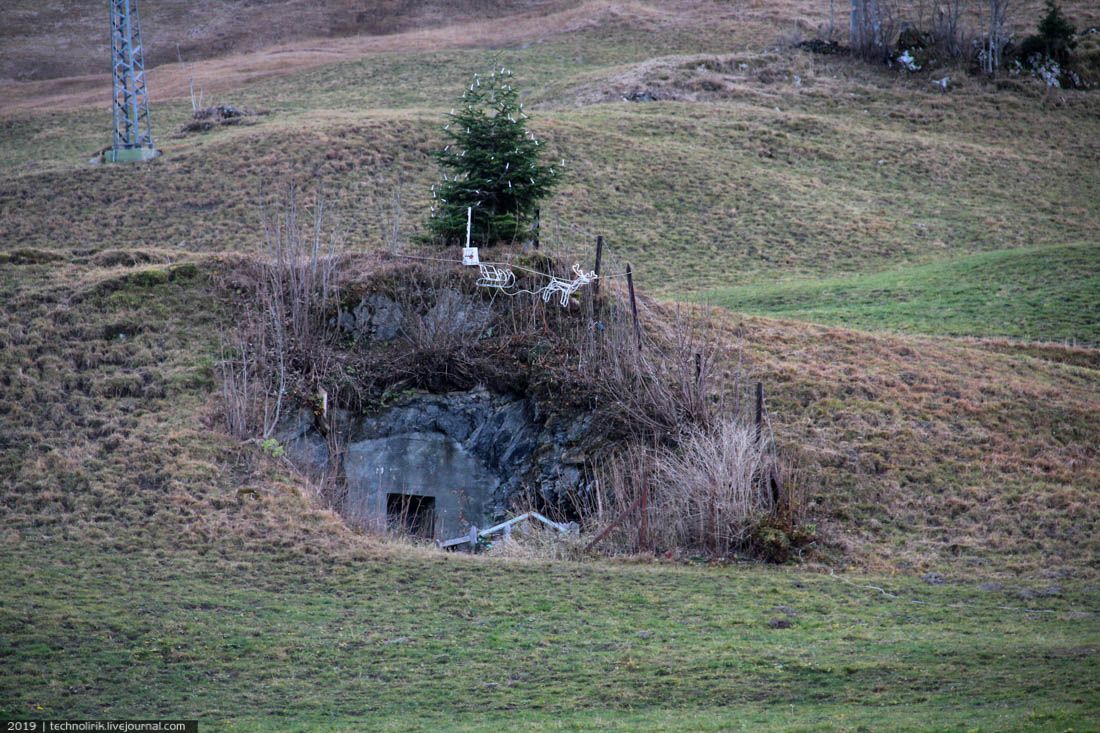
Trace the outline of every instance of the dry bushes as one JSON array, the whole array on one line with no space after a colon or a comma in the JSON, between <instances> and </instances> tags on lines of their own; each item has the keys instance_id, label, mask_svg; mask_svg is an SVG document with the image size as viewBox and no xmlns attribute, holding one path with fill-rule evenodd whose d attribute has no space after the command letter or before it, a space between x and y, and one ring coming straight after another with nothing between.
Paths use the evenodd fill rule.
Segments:
<instances>
[{"instance_id":1,"label":"dry bushes","mask_svg":"<svg viewBox=\"0 0 1100 733\"><path fill-rule=\"evenodd\" d=\"M647 447L633 443L606 461L597 472L597 484L590 500L583 505L588 527L608 531L596 546L607 555L649 552L724 558L739 553L752 553L780 563L788 558L791 546L807 540L799 534L798 485L790 480L791 471L767 438L758 439L755 428L732 416L723 417L711 426L691 425L676 445Z\"/></svg>"},{"instance_id":2,"label":"dry bushes","mask_svg":"<svg viewBox=\"0 0 1100 733\"><path fill-rule=\"evenodd\" d=\"M208 107L198 107L192 90L192 101L194 109L192 117L178 130L181 134L201 132L208 132L216 128L232 126L257 124L256 117L268 114L265 110L258 111L239 108L232 105L220 105Z\"/></svg>"},{"instance_id":3,"label":"dry bushes","mask_svg":"<svg viewBox=\"0 0 1100 733\"><path fill-rule=\"evenodd\" d=\"M606 533L595 547L606 554L657 552L726 557L738 552L751 552L782 563L792 547L809 539L799 532L799 488L789 464L778 455L768 422L757 428L749 412L750 401L740 395L749 383L739 347L731 348L704 318L676 309L670 313L645 307L645 333L639 346L623 292L611 288L607 300L596 307L599 327L586 333L577 352L578 375L604 405L597 416L607 433L618 438L592 467L594 478L588 495L576 498L576 508L591 538ZM715 375L717 366L727 367L722 385Z\"/></svg>"},{"instance_id":4,"label":"dry bushes","mask_svg":"<svg viewBox=\"0 0 1100 733\"><path fill-rule=\"evenodd\" d=\"M483 345L478 342L494 320L490 307L458 287L452 278L439 268L431 268L424 280L405 283L392 294L400 313L399 338L402 348L389 351L386 371L403 381L403 385L433 391L472 387L493 373L490 363L485 363Z\"/></svg>"},{"instance_id":5,"label":"dry bushes","mask_svg":"<svg viewBox=\"0 0 1100 733\"><path fill-rule=\"evenodd\" d=\"M265 209L263 218L266 252L264 258L254 261L251 276L253 291L245 300L235 329L226 339L228 348L218 365L226 411L226 420L231 433L242 439L255 436L270 438L284 413L291 394L292 363L315 366L316 355L324 354L330 337L325 328L326 311L335 295L336 237L324 233L324 202L318 202L311 224L301 220L296 192L292 189L274 211ZM308 377L311 370L299 371L298 377Z\"/></svg>"},{"instance_id":6,"label":"dry bushes","mask_svg":"<svg viewBox=\"0 0 1100 733\"><path fill-rule=\"evenodd\" d=\"M668 546L706 547L713 554L724 555L745 545L755 519L770 514L774 506L767 480L768 455L757 440L755 430L734 420L725 420L712 429L694 429L685 437L677 451L660 451L654 457L653 492L651 502L651 516L663 518L653 526L662 529Z\"/></svg>"},{"instance_id":7,"label":"dry bushes","mask_svg":"<svg viewBox=\"0 0 1100 733\"><path fill-rule=\"evenodd\" d=\"M654 439L662 443L675 443L684 429L693 425L710 425L723 406L720 395L710 393L710 376L715 356L715 335L705 332L698 320L686 318L684 313L677 311L671 323L662 329L661 318L653 311L646 320L645 336L639 344L625 296L620 290L611 289L598 315L597 326L578 334L577 375L591 391L602 396L606 407L602 418L617 434Z\"/></svg>"},{"instance_id":8,"label":"dry bushes","mask_svg":"<svg viewBox=\"0 0 1100 733\"><path fill-rule=\"evenodd\" d=\"M341 393L342 388L358 391L355 379L346 369L349 361L336 342L336 335L328 322L339 293L337 272L342 235L325 224L325 204L320 195L305 217L296 192L292 187L281 200L263 211L265 256L249 261L241 275L244 292L235 326L223 336L223 357L215 364L222 397L226 425L230 433L241 440L271 441L280 424L304 405L314 408L328 444L329 465L339 466L344 444L341 431L332 429L337 413L332 407L347 399ZM336 506L344 491L339 475L309 476L312 487L328 506ZM279 445L268 442L272 453L280 453Z\"/></svg>"},{"instance_id":9,"label":"dry bushes","mask_svg":"<svg viewBox=\"0 0 1100 733\"><path fill-rule=\"evenodd\" d=\"M306 406L313 409L314 425L329 442L330 465L339 466L347 435L335 417L384 407L387 395L413 388L439 392L485 385L492 390L535 398L543 414L591 414L586 462L591 479L560 513L583 521L590 532L598 531L645 492L649 500L645 513L627 516L602 550L613 553L655 549L720 557L751 548L755 529L766 521L789 529L792 516L773 485L780 470L769 440L761 439L735 399L730 405L724 395L742 389L741 366L733 367L732 383L717 385L711 376L723 355L720 335L691 313L661 308L643 299L640 305L643 329L636 331L625 287L611 278L596 297L592 289L582 291L565 309L531 293L544 282L538 272L569 278L567 266L545 255L501 254L515 265L520 292L508 294L476 286L476 272L445 262L352 258L338 254L338 238L327 231L320 202L304 217L292 191L281 206L264 216L267 257L252 263L237 329L227 335L228 351L218 366L228 429L240 439L271 439L280 423ZM373 319L381 302L393 326L382 339L373 328L356 331L357 309ZM319 495L332 507L345 492L341 475L314 477Z\"/></svg>"}]
</instances>

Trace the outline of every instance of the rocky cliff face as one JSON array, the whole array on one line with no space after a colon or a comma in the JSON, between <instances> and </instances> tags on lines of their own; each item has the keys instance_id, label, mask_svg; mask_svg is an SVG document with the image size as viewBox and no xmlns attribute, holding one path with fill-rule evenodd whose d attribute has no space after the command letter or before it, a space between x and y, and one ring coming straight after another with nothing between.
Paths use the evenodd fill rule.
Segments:
<instances>
[{"instance_id":1,"label":"rocky cliff face","mask_svg":"<svg viewBox=\"0 0 1100 733\"><path fill-rule=\"evenodd\" d=\"M559 506L585 485L584 462L592 443L589 414L566 416L545 412L534 399L495 393L484 387L440 394L411 393L370 416L349 416L346 422L346 448L342 466L348 488L347 514L353 521L369 523L385 516L385 496L393 492L435 498L440 519L436 532L460 534L471 524L484 525L502 514L513 500L526 493L529 499ZM316 470L331 470L329 452L308 411L288 421L278 437L293 460Z\"/></svg>"}]
</instances>

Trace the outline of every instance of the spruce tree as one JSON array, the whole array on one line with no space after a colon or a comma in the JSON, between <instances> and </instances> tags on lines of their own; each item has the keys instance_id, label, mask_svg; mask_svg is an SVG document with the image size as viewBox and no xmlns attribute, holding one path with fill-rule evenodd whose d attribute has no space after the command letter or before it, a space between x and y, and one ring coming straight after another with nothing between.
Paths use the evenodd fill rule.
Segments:
<instances>
[{"instance_id":1,"label":"spruce tree","mask_svg":"<svg viewBox=\"0 0 1100 733\"><path fill-rule=\"evenodd\" d=\"M1063 65L1069 62L1072 50L1076 44L1074 38L1076 31L1075 27L1062 15L1061 10L1054 0L1046 0L1046 13L1038 27L1039 35L1045 46L1046 55Z\"/></svg>"},{"instance_id":2,"label":"spruce tree","mask_svg":"<svg viewBox=\"0 0 1100 733\"><path fill-rule=\"evenodd\" d=\"M467 207L472 207L472 243L490 245L518 240L524 236L539 203L560 179L560 167L540 162L544 145L526 129L527 116L512 84L513 73L502 68L487 76L477 75L462 95L460 110L451 110L443 130L448 143L433 155L443 170L443 180L432 187L433 205L428 227L433 239L444 244L464 243L466 234Z\"/></svg>"}]
</instances>

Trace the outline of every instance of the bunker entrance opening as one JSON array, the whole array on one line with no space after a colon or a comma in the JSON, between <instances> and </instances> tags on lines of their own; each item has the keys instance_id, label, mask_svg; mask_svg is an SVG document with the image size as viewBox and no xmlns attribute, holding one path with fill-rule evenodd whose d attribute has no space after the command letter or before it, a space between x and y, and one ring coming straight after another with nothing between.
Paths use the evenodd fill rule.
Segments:
<instances>
[{"instance_id":1,"label":"bunker entrance opening","mask_svg":"<svg viewBox=\"0 0 1100 733\"><path fill-rule=\"evenodd\" d=\"M387 497L387 505L386 514L388 527L392 530L397 530L413 536L431 539L435 533L435 498L430 496L390 493Z\"/></svg>"}]
</instances>

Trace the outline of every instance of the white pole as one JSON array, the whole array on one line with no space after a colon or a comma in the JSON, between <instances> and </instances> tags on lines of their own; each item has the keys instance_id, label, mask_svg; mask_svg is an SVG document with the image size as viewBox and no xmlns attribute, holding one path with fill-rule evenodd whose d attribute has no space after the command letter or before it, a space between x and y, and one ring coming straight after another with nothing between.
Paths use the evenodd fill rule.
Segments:
<instances>
[{"instance_id":1,"label":"white pole","mask_svg":"<svg viewBox=\"0 0 1100 733\"><path fill-rule=\"evenodd\" d=\"M467 248L471 246L470 240L471 236L472 207L468 207L467 233L466 242L466 246Z\"/></svg>"}]
</instances>

